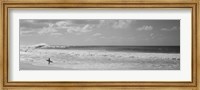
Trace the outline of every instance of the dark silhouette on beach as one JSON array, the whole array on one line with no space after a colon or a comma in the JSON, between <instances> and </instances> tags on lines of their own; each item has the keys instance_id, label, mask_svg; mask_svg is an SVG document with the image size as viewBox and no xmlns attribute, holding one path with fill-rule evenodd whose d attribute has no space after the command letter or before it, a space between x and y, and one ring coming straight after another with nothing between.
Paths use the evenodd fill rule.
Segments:
<instances>
[{"instance_id":1,"label":"dark silhouette on beach","mask_svg":"<svg viewBox=\"0 0 200 90\"><path fill-rule=\"evenodd\" d=\"M54 62L50 60L50 58L47 60L45 61L48 61L48 65L49 64Z\"/></svg>"}]
</instances>

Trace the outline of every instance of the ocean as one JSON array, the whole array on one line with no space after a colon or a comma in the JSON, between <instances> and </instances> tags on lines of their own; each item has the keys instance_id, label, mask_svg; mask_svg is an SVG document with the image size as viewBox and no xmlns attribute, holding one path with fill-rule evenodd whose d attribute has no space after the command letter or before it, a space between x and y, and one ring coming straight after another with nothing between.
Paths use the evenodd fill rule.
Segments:
<instances>
[{"instance_id":1,"label":"ocean","mask_svg":"<svg viewBox=\"0 0 200 90\"><path fill-rule=\"evenodd\" d=\"M50 45L52 46L40 47L42 49L56 49L71 50L97 50L108 51L123 52L141 52L156 53L180 53L180 46L68 46L58 45L60 46L56 45Z\"/></svg>"}]
</instances>

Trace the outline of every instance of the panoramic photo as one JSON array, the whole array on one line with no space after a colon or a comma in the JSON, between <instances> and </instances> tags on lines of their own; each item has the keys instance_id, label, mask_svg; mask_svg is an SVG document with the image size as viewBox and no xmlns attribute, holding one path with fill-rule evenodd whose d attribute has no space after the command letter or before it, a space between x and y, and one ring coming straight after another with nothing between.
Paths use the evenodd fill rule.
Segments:
<instances>
[{"instance_id":1,"label":"panoramic photo","mask_svg":"<svg viewBox=\"0 0 200 90\"><path fill-rule=\"evenodd\" d=\"M19 19L19 32L20 48L19 69L22 70L180 70L180 20L148 20L126 19Z\"/></svg>"}]
</instances>

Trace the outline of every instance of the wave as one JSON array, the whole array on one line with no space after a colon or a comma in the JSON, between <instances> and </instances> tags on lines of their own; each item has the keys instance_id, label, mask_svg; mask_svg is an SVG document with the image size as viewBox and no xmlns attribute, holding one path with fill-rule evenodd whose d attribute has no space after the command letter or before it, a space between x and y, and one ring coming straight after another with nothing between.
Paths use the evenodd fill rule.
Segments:
<instances>
[{"instance_id":1,"label":"wave","mask_svg":"<svg viewBox=\"0 0 200 90\"><path fill-rule=\"evenodd\" d=\"M180 53L180 46L72 46L56 45L49 45L51 46L47 46L37 47L40 49L54 49L69 50L97 50L112 51L116 51L131 52L146 52L161 53Z\"/></svg>"}]
</instances>

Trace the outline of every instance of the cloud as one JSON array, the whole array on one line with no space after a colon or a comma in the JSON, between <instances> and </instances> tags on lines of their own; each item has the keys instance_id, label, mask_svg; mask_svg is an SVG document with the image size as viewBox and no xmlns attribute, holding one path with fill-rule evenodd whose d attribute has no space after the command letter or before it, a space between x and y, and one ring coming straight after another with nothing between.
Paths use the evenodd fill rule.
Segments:
<instances>
[{"instance_id":1,"label":"cloud","mask_svg":"<svg viewBox=\"0 0 200 90\"><path fill-rule=\"evenodd\" d=\"M164 35L157 33L150 33L148 37L147 36L145 40L158 40L164 37L162 36Z\"/></svg>"},{"instance_id":2,"label":"cloud","mask_svg":"<svg viewBox=\"0 0 200 90\"><path fill-rule=\"evenodd\" d=\"M49 24L49 27L44 27L38 32L40 35L44 34L57 32L58 31L54 28L54 24Z\"/></svg>"},{"instance_id":3,"label":"cloud","mask_svg":"<svg viewBox=\"0 0 200 90\"><path fill-rule=\"evenodd\" d=\"M63 34L59 33L51 33L51 35L55 36L59 36Z\"/></svg>"},{"instance_id":4,"label":"cloud","mask_svg":"<svg viewBox=\"0 0 200 90\"><path fill-rule=\"evenodd\" d=\"M20 35L23 35L21 36L25 35L29 34L29 35L35 31L20 31Z\"/></svg>"},{"instance_id":5,"label":"cloud","mask_svg":"<svg viewBox=\"0 0 200 90\"><path fill-rule=\"evenodd\" d=\"M97 26L98 28L103 27L109 27L117 29L126 28L134 21L132 20L100 20L98 25Z\"/></svg>"},{"instance_id":6,"label":"cloud","mask_svg":"<svg viewBox=\"0 0 200 90\"><path fill-rule=\"evenodd\" d=\"M81 30L79 31L83 32L87 32L91 31L91 27L92 28L88 23L87 25L83 26Z\"/></svg>"},{"instance_id":7,"label":"cloud","mask_svg":"<svg viewBox=\"0 0 200 90\"><path fill-rule=\"evenodd\" d=\"M151 33L150 36L153 40L156 36L154 33Z\"/></svg>"},{"instance_id":8,"label":"cloud","mask_svg":"<svg viewBox=\"0 0 200 90\"><path fill-rule=\"evenodd\" d=\"M34 32L40 35L46 35L44 34L53 35L61 35L63 33L69 32L67 33L73 33L79 35L83 33L85 33L93 31L93 30L96 26L96 24L89 23L91 24L83 23L79 24L71 21L72 20L38 20L26 19L22 19L20 20L20 24L21 30L20 28L21 34L22 34ZM26 29L29 31L24 31L24 29Z\"/></svg>"},{"instance_id":9,"label":"cloud","mask_svg":"<svg viewBox=\"0 0 200 90\"><path fill-rule=\"evenodd\" d=\"M20 21L19 19L20 23L35 23L35 20L33 19L20 19Z\"/></svg>"},{"instance_id":10,"label":"cloud","mask_svg":"<svg viewBox=\"0 0 200 90\"><path fill-rule=\"evenodd\" d=\"M92 38L88 38L83 41L90 42L95 40L97 39Z\"/></svg>"},{"instance_id":11,"label":"cloud","mask_svg":"<svg viewBox=\"0 0 200 90\"><path fill-rule=\"evenodd\" d=\"M102 36L99 38L106 39L106 37Z\"/></svg>"},{"instance_id":12,"label":"cloud","mask_svg":"<svg viewBox=\"0 0 200 90\"><path fill-rule=\"evenodd\" d=\"M70 21L60 21L55 24L57 25L55 25L57 30L65 30L69 33L74 33L78 34L90 32L94 30L95 28L108 27L114 28L117 29L125 28L131 24L133 20L97 20L95 21L99 21L99 23L96 22L92 24L92 23L81 24L73 23ZM93 23L94 21L94 20L92 21Z\"/></svg>"},{"instance_id":13,"label":"cloud","mask_svg":"<svg viewBox=\"0 0 200 90\"><path fill-rule=\"evenodd\" d=\"M47 27L39 28L34 29L34 28L20 27L20 35L25 35L25 33L27 37L27 35L31 36L30 35L35 33L41 35L47 34L50 35L59 36L57 35L62 35L61 32L60 34L56 28L55 24L48 24L48 26Z\"/></svg>"},{"instance_id":14,"label":"cloud","mask_svg":"<svg viewBox=\"0 0 200 90\"><path fill-rule=\"evenodd\" d=\"M23 36L25 36L33 34L35 31L31 29L23 27L20 27L19 32L20 30L20 35Z\"/></svg>"},{"instance_id":15,"label":"cloud","mask_svg":"<svg viewBox=\"0 0 200 90\"><path fill-rule=\"evenodd\" d=\"M82 33L91 32L94 27L94 25L92 24L79 24L73 23L70 21L58 21L60 22L56 22L56 29L63 30L65 30L69 33L74 33L78 34Z\"/></svg>"},{"instance_id":16,"label":"cloud","mask_svg":"<svg viewBox=\"0 0 200 90\"><path fill-rule=\"evenodd\" d=\"M82 33L91 32L92 31L94 26L93 25L85 24L87 25L82 25L70 26L66 28L68 33Z\"/></svg>"},{"instance_id":17,"label":"cloud","mask_svg":"<svg viewBox=\"0 0 200 90\"><path fill-rule=\"evenodd\" d=\"M53 24L51 23L47 26L49 27L44 27L37 33L41 35L43 34L52 33L54 33L49 35L61 35L57 33L65 32L79 34L83 33L90 32L93 30L94 26L95 25L87 24L73 24L72 22L68 21L59 21Z\"/></svg>"},{"instance_id":18,"label":"cloud","mask_svg":"<svg viewBox=\"0 0 200 90\"><path fill-rule=\"evenodd\" d=\"M136 30L141 31L149 31L153 30L153 27L150 25L143 25L143 26L136 29Z\"/></svg>"},{"instance_id":19,"label":"cloud","mask_svg":"<svg viewBox=\"0 0 200 90\"><path fill-rule=\"evenodd\" d=\"M59 21L55 23L56 26L62 28L64 28L70 25L72 25L72 22L70 21Z\"/></svg>"},{"instance_id":20,"label":"cloud","mask_svg":"<svg viewBox=\"0 0 200 90\"><path fill-rule=\"evenodd\" d=\"M112 27L116 29L125 28L130 25L130 23L133 21L131 20L117 20L113 23Z\"/></svg>"},{"instance_id":21,"label":"cloud","mask_svg":"<svg viewBox=\"0 0 200 90\"><path fill-rule=\"evenodd\" d=\"M40 29L44 27L44 26L47 27L49 23L47 22L38 22L41 20L27 19L20 19L20 23L19 21L20 25L20 27L32 28L33 29Z\"/></svg>"},{"instance_id":22,"label":"cloud","mask_svg":"<svg viewBox=\"0 0 200 90\"><path fill-rule=\"evenodd\" d=\"M161 31L174 31L179 29L175 26L174 26L170 28L161 28Z\"/></svg>"},{"instance_id":23,"label":"cloud","mask_svg":"<svg viewBox=\"0 0 200 90\"><path fill-rule=\"evenodd\" d=\"M34 23L35 21L31 19L26 19L28 20L24 20L24 22Z\"/></svg>"},{"instance_id":24,"label":"cloud","mask_svg":"<svg viewBox=\"0 0 200 90\"><path fill-rule=\"evenodd\" d=\"M110 26L110 22L109 22L105 20L99 20L99 24L98 22L97 27L100 28L106 26Z\"/></svg>"},{"instance_id":25,"label":"cloud","mask_svg":"<svg viewBox=\"0 0 200 90\"><path fill-rule=\"evenodd\" d=\"M95 33L95 34L92 35L94 36L101 36L103 34L99 33Z\"/></svg>"},{"instance_id":26,"label":"cloud","mask_svg":"<svg viewBox=\"0 0 200 90\"><path fill-rule=\"evenodd\" d=\"M79 22L75 20L74 21L70 20L37 20L27 19L19 21L21 22L21 23L20 27L24 27L29 28L33 30L34 30L34 32L39 34L40 35L46 35L44 34L53 35L61 35L63 33L73 33L77 35L81 35L83 33L87 33L97 29L98 28L107 27L117 29L125 28L130 25L133 21L134 20L105 20L107 19L101 20L91 20L87 21L83 20L82 21L80 20ZM25 33L30 33L33 31L24 31L26 32L22 32L22 34ZM61 34L58 34L59 33ZM97 35L98 37L98 34Z\"/></svg>"}]
</instances>

